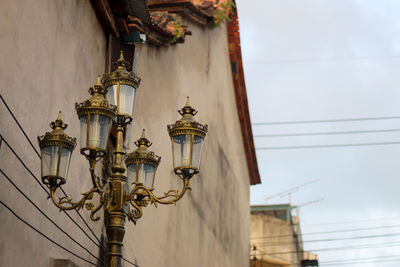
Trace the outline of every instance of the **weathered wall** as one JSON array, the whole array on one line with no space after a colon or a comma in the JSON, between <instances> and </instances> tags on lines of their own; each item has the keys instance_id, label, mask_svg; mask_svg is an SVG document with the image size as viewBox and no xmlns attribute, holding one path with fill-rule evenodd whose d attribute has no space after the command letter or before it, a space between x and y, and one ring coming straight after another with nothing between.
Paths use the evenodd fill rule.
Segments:
<instances>
[{"instance_id":1,"label":"weathered wall","mask_svg":"<svg viewBox=\"0 0 400 267\"><path fill-rule=\"evenodd\" d=\"M106 38L89 1L75 0L2 0L0 11L0 92L37 148L36 137L49 130L49 123L57 117L58 110L62 110L64 120L69 126L66 131L71 136L79 137L79 123L73 103L83 101L87 96L87 89L95 83L97 75L104 71L105 61ZM89 265L55 246L15 218L0 204L0 266L49 266L49 258L70 259L81 266ZM67 217L64 213L60 213L50 201L46 199L46 194L3 143L0 150L0 167L43 211L94 254L98 255L98 249ZM48 221L6 181L0 173L0 200L14 209L16 213L41 231L53 238L62 245L92 261L93 257L66 237ZM0 103L0 132L36 176L40 178L40 160L26 141L2 103ZM88 165L76 149L72 158L69 180L64 187L65 191L76 199L89 187ZM93 230L100 236L102 223L91 223ZM75 211L69 211L71 217L85 227ZM80 212L90 222L86 212Z\"/></svg>"},{"instance_id":2,"label":"weathered wall","mask_svg":"<svg viewBox=\"0 0 400 267\"><path fill-rule=\"evenodd\" d=\"M257 261L252 261L252 267L271 266L291 266L295 267L300 265L298 254L294 253L287 253L279 254L285 252L297 251L296 245L296 241L293 236L293 226L290 222L260 213L251 213L251 226L250 243L252 251L251 252L251 260L255 254ZM257 247L255 251L253 250L254 246Z\"/></svg>"},{"instance_id":3,"label":"weathered wall","mask_svg":"<svg viewBox=\"0 0 400 267\"><path fill-rule=\"evenodd\" d=\"M171 188L180 188L180 181L172 172L171 146L166 126L180 118L176 110L184 105L186 96L190 96L192 106L200 112L195 118L202 123L209 123L209 132L204 142L200 174L191 179L192 190L176 206L158 207L149 207L144 210L143 218L139 220L136 226L130 225L125 238L125 251L127 255L136 255L140 266L222 266L248 266L248 254L250 214L249 203L249 178L235 101L229 59L226 27L211 29L189 24L193 35L187 38L185 43L169 48L156 48L143 45L138 47L139 54L136 73L142 78L142 83L137 92L134 114L133 133L134 138L138 138L142 128L146 128L148 137L154 143L151 149L163 157L156 175L155 190L159 195Z\"/></svg>"},{"instance_id":4,"label":"weathered wall","mask_svg":"<svg viewBox=\"0 0 400 267\"><path fill-rule=\"evenodd\" d=\"M176 206L147 207L137 225L127 222L124 244L124 256L142 267L197 266L249 266L248 252L250 221L249 194L249 178L235 102L229 58L226 30L224 26L215 29L205 28L190 24L193 36L188 37L185 43L167 48L157 48L139 44L137 71L142 83L136 95L131 141L138 139L142 128L146 128L148 137L153 143L152 150L163 157L156 174L155 191L160 195L171 188L181 188L180 180L172 172L171 147L166 125L175 121L181 116L175 111L183 106L186 96L190 96L192 106L198 110L197 120L210 126L203 148L201 172L191 180L192 191L188 192ZM16 1L6 0L0 12L0 49L2 56L0 63L0 91L32 139L48 130L48 123L55 119L59 108L63 111L65 122L70 125L66 133L79 138L79 123L73 105L88 97L87 90L95 81L96 75L103 72L105 64L105 37L88 1ZM21 223L0 205L0 266L48 266L50 257L70 259L80 266L88 266L88 264L68 254L47 241ZM40 188L3 144L0 151L0 167L51 217L75 238L96 255L100 252L63 213L59 213ZM0 199L12 207L19 214L36 227L70 249L89 260L96 262L93 258L62 234L26 202L0 174ZM40 161L17 128L4 107L0 103L0 132L38 177L40 176ZM77 150L73 154L68 182L63 188L75 198L90 186L87 163ZM101 236L102 222L91 223L83 210L84 215L97 235ZM73 210L70 215L83 225Z\"/></svg>"}]
</instances>

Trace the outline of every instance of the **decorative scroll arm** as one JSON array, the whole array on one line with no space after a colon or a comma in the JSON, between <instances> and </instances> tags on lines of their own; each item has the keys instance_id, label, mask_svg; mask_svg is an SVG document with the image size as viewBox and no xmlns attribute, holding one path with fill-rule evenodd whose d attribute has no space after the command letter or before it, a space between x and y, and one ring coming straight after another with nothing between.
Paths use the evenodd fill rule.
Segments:
<instances>
[{"instance_id":1,"label":"decorative scroll arm","mask_svg":"<svg viewBox=\"0 0 400 267\"><path fill-rule=\"evenodd\" d=\"M131 191L127 197L127 199L130 203L133 209L127 214L129 220L134 222L138 219L143 215L142 207L146 206L150 203L157 207L157 203L166 205L170 204L174 204L183 197L187 190L192 190L189 186L189 178L183 178L183 188L179 194L179 190L170 190L160 197L156 197L153 193L153 189L149 189L140 183L135 185L135 188Z\"/></svg>"},{"instance_id":2,"label":"decorative scroll arm","mask_svg":"<svg viewBox=\"0 0 400 267\"><path fill-rule=\"evenodd\" d=\"M49 198L51 198L55 206L62 210L71 210L75 209L79 211L80 209L84 207L91 212L90 216L91 220L96 221L100 219L100 217L95 215L100 209L104 204L106 196L105 193L101 192L96 188L91 188L88 192L81 194L84 196L77 202L73 202L72 199L67 196L61 197L57 200L55 194L58 187L51 187L50 194ZM93 198L94 193L98 193L100 196L100 203L96 207L91 201Z\"/></svg>"}]
</instances>

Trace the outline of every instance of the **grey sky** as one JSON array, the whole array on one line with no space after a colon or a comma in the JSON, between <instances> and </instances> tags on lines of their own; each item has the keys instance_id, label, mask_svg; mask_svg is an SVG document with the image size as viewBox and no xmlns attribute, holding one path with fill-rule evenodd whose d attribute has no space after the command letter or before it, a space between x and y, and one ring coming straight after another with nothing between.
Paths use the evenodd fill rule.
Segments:
<instances>
[{"instance_id":1,"label":"grey sky","mask_svg":"<svg viewBox=\"0 0 400 267\"><path fill-rule=\"evenodd\" d=\"M349 118L392 116L400 115L400 1L372 0L237 0L241 30L242 48L251 117L253 122L334 119ZM400 184L400 145L287 150L258 150L257 154L262 184L251 188L251 204L265 204L265 197L317 178L319 182L302 188L292 195L292 203L296 205L324 197L324 201L299 209L304 232L310 232L396 224L400 224L399 192ZM326 136L265 138L255 138L256 147L339 144L400 141L400 132ZM400 120L261 126L253 126L254 134L364 130L400 128ZM400 254L398 246L371 249L318 252L321 262L330 260ZM324 243L306 243L306 249L316 249L332 247L400 241L400 236L353 241ZM315 239L388 233L400 233L400 227L385 230L356 232L344 234L313 236L304 239ZM305 226L318 223L363 220L372 218L397 218L397 220L384 220L324 226ZM400 266L400 261L392 263L356 264L347 266ZM287 198L274 198L270 203L287 202ZM371 58L354 60L341 60L354 57ZM302 61L315 59L336 59L325 61ZM373 58L380 56L396 56L387 58Z\"/></svg>"}]
</instances>

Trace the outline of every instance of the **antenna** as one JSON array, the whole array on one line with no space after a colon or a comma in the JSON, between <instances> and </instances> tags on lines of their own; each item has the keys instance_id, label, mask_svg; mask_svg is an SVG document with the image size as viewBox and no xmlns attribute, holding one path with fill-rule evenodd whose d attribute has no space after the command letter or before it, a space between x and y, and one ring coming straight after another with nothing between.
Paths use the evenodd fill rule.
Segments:
<instances>
[{"instance_id":1,"label":"antenna","mask_svg":"<svg viewBox=\"0 0 400 267\"><path fill-rule=\"evenodd\" d=\"M299 205L293 206L291 206L291 209L296 209L296 216L299 216L299 209L302 207L310 205L317 203L318 203L324 200L324 198L319 198L321 199L317 199L307 202L303 203Z\"/></svg>"},{"instance_id":2,"label":"antenna","mask_svg":"<svg viewBox=\"0 0 400 267\"><path fill-rule=\"evenodd\" d=\"M321 179L316 179L312 180L294 187L291 188L279 193L273 195L265 198L266 202L267 201L271 199L280 196L278 197L283 197L287 195L289 200L289 205L291 202L291 194L292 194L298 191L300 188L305 186L319 181Z\"/></svg>"}]
</instances>

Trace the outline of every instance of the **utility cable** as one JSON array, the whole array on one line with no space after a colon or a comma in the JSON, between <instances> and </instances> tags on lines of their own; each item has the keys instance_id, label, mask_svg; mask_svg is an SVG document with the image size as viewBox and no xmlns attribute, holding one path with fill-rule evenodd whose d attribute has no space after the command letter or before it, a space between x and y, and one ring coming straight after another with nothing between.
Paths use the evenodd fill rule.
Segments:
<instances>
[{"instance_id":1,"label":"utility cable","mask_svg":"<svg viewBox=\"0 0 400 267\"><path fill-rule=\"evenodd\" d=\"M385 218L373 218L362 220L344 221L330 222L311 224L307 224L303 225L302 223L302 228L306 227L325 226L333 225L346 224L361 223L368 222L383 221L394 220L398 221L400 218L400 217L387 217Z\"/></svg>"},{"instance_id":2,"label":"utility cable","mask_svg":"<svg viewBox=\"0 0 400 267\"><path fill-rule=\"evenodd\" d=\"M326 251L346 250L357 249L383 248L381 247L393 247L400 246L400 242L384 242L386 243L382 243L368 244L355 246L335 247L331 248L311 249L306 250L313 253L317 252ZM270 255L291 254L295 254L300 252L298 251L277 251L279 252L274 252L261 254L261 256L264 255Z\"/></svg>"},{"instance_id":3,"label":"utility cable","mask_svg":"<svg viewBox=\"0 0 400 267\"><path fill-rule=\"evenodd\" d=\"M400 129L381 129L383 130L378 130L350 131L327 132L304 133L297 133L277 134L272 134L254 135L255 138L276 137L283 137L302 136L308 136L327 135L332 135L351 134L374 133L391 132L396 132L400 131Z\"/></svg>"},{"instance_id":4,"label":"utility cable","mask_svg":"<svg viewBox=\"0 0 400 267\"><path fill-rule=\"evenodd\" d=\"M348 229L341 230L327 231L316 232L302 233L302 236L309 235L317 235L334 233L351 232L358 231L369 230L384 229L391 228L400 227L400 225L388 225L388 226L368 227L364 228ZM294 235L275 235L273 236L268 236L251 238L252 240L257 239L279 238L286 237L291 237Z\"/></svg>"},{"instance_id":5,"label":"utility cable","mask_svg":"<svg viewBox=\"0 0 400 267\"><path fill-rule=\"evenodd\" d=\"M266 147L256 147L256 150L282 150L301 149L322 148L327 148L348 147L352 147L371 146L392 145L396 145L400 144L399 140L394 142L386 142L366 143L345 144L320 145L316 145L298 146L286 146Z\"/></svg>"},{"instance_id":6,"label":"utility cable","mask_svg":"<svg viewBox=\"0 0 400 267\"><path fill-rule=\"evenodd\" d=\"M387 237L400 236L400 233L395 233L391 234L374 235L360 236L351 237L337 238L324 239L308 240L303 240L302 243L309 243L324 242L339 241L346 240L365 239L374 238ZM284 242L276 242L272 243L262 243L262 246L260 245L257 246L262 247L277 246L286 244L288 245L292 244L292 242L282 243Z\"/></svg>"},{"instance_id":7,"label":"utility cable","mask_svg":"<svg viewBox=\"0 0 400 267\"><path fill-rule=\"evenodd\" d=\"M398 254L396 255L389 255L373 257L358 258L350 259L345 259L337 260L323 261L318 263L325 264L338 263L343 262L356 261L360 261L376 259L385 259L389 258L400 257L400 255Z\"/></svg>"},{"instance_id":8,"label":"utility cable","mask_svg":"<svg viewBox=\"0 0 400 267\"><path fill-rule=\"evenodd\" d=\"M367 56L365 57L342 57L322 58L316 58L302 59L282 60L269 60L263 61L247 62L244 64L273 64L292 63L298 63L319 62L340 61L350 61L359 60L380 59L388 59L399 58L400 56Z\"/></svg>"},{"instance_id":9,"label":"utility cable","mask_svg":"<svg viewBox=\"0 0 400 267\"><path fill-rule=\"evenodd\" d=\"M85 247L77 241L64 230L55 222L40 209L24 192L16 185L8 175L4 173L2 169L0 169L0 171L5 178L10 182L19 193L25 197L25 199L29 201L38 211L58 229L63 233L70 239L75 243L78 245L87 252L93 257L98 260L100 259L97 257L92 253Z\"/></svg>"},{"instance_id":10,"label":"utility cable","mask_svg":"<svg viewBox=\"0 0 400 267\"><path fill-rule=\"evenodd\" d=\"M46 235L44 234L33 226L23 219L18 215L9 207L3 202L0 199L0 204L1 204L12 213L15 217L21 221L26 225L39 234L45 238L52 243L71 254L84 261L92 265L96 266L96 264L87 260L84 258L75 253L61 245Z\"/></svg>"},{"instance_id":11,"label":"utility cable","mask_svg":"<svg viewBox=\"0 0 400 267\"><path fill-rule=\"evenodd\" d=\"M13 118L16 123L23 134L35 152L40 159L41 157L40 155L34 146L24 130L14 115L5 101L1 94L0 93L0 98L2 101L4 105L10 114Z\"/></svg>"},{"instance_id":12,"label":"utility cable","mask_svg":"<svg viewBox=\"0 0 400 267\"><path fill-rule=\"evenodd\" d=\"M30 139L27 135L23 128L9 107L4 99L0 93L0 98L8 111L23 134L39 158L40 159L42 158L41 157L39 153L35 147L34 146ZM78 210L75 210L81 219L89 230L93 235L98 242L99 243L101 243L99 238L98 238L94 232L83 217L79 212ZM64 211L67 215L79 228L81 230L92 240L83 229L84 228L80 227L76 221L72 219L72 217ZM60 188L63 193L66 198L68 196L67 195L63 188L60 185ZM46 193L48 194L47 190L45 188ZM44 188L40 182L39 184ZM100 246L96 243L98 247Z\"/></svg>"},{"instance_id":13,"label":"utility cable","mask_svg":"<svg viewBox=\"0 0 400 267\"><path fill-rule=\"evenodd\" d=\"M29 173L36 181L46 193L46 194L48 197L49 193L47 190L39 180L26 165L23 161L15 151L4 138L0 133L0 137L6 145L18 160ZM82 227L67 213L69 212L63 211L72 222L79 227L80 230L97 246L100 247L100 245L92 239Z\"/></svg>"},{"instance_id":14,"label":"utility cable","mask_svg":"<svg viewBox=\"0 0 400 267\"><path fill-rule=\"evenodd\" d=\"M396 258L398 259L390 259L375 261L364 261L352 262L348 262L330 263L325 264L323 263L319 263L319 266L338 266L338 264L341 265L347 265L352 264L350 265L359 264L374 263L391 262L396 262L400 261L400 258Z\"/></svg>"},{"instance_id":15,"label":"utility cable","mask_svg":"<svg viewBox=\"0 0 400 267\"><path fill-rule=\"evenodd\" d=\"M289 121L269 122L262 122L252 123L253 126L270 125L276 125L295 124L299 124L320 123L339 122L360 121L383 120L400 119L400 116L388 116L384 117L374 117L354 118L337 119L325 120L314 120L294 121Z\"/></svg>"},{"instance_id":16,"label":"utility cable","mask_svg":"<svg viewBox=\"0 0 400 267\"><path fill-rule=\"evenodd\" d=\"M0 98L10 114L27 140L38 157L41 159L41 157L37 150L34 146L24 130L9 107L4 99L0 93ZM10 149L24 167L38 183L46 193L48 195L50 194L47 190L32 172L25 164L10 145L4 139L4 138L0 133L0 141L4 141L9 149ZM72 222L93 242L96 246L100 248L100 245L92 239L82 227L64 210L63 211ZM91 228L86 221L79 212L80 211L75 210L86 226L100 244L100 239L99 239ZM125 261L130 264L134 266L138 266L137 264L133 263L128 260L124 258L121 258ZM67 195L63 188L60 185L60 188L63 193L66 198L68 196Z\"/></svg>"}]
</instances>

